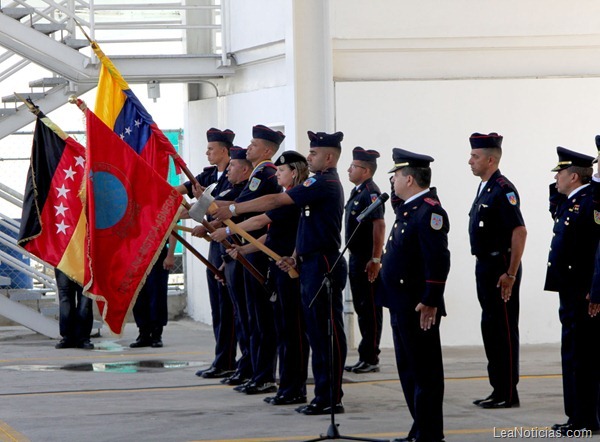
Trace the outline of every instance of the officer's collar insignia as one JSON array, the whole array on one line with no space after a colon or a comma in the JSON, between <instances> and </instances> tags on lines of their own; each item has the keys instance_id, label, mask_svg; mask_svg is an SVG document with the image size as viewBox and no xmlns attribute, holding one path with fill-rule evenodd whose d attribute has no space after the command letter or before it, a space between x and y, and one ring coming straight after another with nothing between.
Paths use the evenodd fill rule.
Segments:
<instances>
[{"instance_id":1,"label":"officer's collar insignia","mask_svg":"<svg viewBox=\"0 0 600 442\"><path fill-rule=\"evenodd\" d=\"M262 180L256 177L253 177L250 182L249 187L250 191L254 191L257 190Z\"/></svg>"},{"instance_id":2,"label":"officer's collar insignia","mask_svg":"<svg viewBox=\"0 0 600 442\"><path fill-rule=\"evenodd\" d=\"M433 213L431 216L430 225L432 229L436 230L440 230L443 226L443 218L441 215Z\"/></svg>"},{"instance_id":3,"label":"officer's collar insignia","mask_svg":"<svg viewBox=\"0 0 600 442\"><path fill-rule=\"evenodd\" d=\"M509 192L511 193L506 194L506 196L508 200L511 205L517 205L517 198L515 193L513 192Z\"/></svg>"},{"instance_id":4,"label":"officer's collar insignia","mask_svg":"<svg viewBox=\"0 0 600 442\"><path fill-rule=\"evenodd\" d=\"M436 199L430 198L429 197L424 199L425 202L433 206L439 205L440 204L439 201L435 200Z\"/></svg>"},{"instance_id":5,"label":"officer's collar insignia","mask_svg":"<svg viewBox=\"0 0 600 442\"><path fill-rule=\"evenodd\" d=\"M311 177L307 179L303 182L303 186L305 187L308 187L312 185L312 184L316 182L316 179L313 177Z\"/></svg>"}]
</instances>

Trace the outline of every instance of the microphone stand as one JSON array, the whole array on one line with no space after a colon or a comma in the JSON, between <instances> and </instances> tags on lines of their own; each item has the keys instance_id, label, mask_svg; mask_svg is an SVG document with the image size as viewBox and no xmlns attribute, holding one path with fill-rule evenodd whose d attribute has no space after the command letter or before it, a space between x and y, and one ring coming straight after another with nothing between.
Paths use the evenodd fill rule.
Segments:
<instances>
[{"instance_id":1,"label":"microphone stand","mask_svg":"<svg viewBox=\"0 0 600 442\"><path fill-rule=\"evenodd\" d=\"M372 442L389 442L389 440L363 438L341 435L338 429L339 425L335 421L334 386L333 387L334 373L334 350L333 321L333 291L332 282L333 272L344 255L361 225L362 219L358 223L340 254L329 271L324 276L321 286L309 304L310 309L324 287L327 293L329 313L328 318L329 352L330 410L330 424L325 434L321 434L318 438L308 440L304 442L315 442L325 440L341 439L348 440Z\"/></svg>"}]
</instances>

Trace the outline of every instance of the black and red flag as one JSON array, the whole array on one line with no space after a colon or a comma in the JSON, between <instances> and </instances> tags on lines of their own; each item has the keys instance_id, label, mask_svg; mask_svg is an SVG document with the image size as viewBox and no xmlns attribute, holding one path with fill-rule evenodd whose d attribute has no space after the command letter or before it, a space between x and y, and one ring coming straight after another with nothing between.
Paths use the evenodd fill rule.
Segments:
<instances>
[{"instance_id":1,"label":"black and red flag","mask_svg":"<svg viewBox=\"0 0 600 442\"><path fill-rule=\"evenodd\" d=\"M20 232L17 243L32 254L61 270L73 280L83 283L83 262L86 227L80 193L85 171L85 148L71 137L66 134L41 112L38 112L35 128L29 169L25 189Z\"/></svg>"}]
</instances>

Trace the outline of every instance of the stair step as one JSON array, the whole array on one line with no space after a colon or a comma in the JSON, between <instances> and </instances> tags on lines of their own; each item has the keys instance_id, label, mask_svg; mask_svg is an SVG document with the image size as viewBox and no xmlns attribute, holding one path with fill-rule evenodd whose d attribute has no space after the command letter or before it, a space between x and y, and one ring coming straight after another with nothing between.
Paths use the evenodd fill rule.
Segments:
<instances>
[{"instance_id":1,"label":"stair step","mask_svg":"<svg viewBox=\"0 0 600 442\"><path fill-rule=\"evenodd\" d=\"M8 116L13 115L17 113L17 110L14 108L0 108L0 118L2 118ZM0 283L0 287L2 285L4 285Z\"/></svg>"},{"instance_id":2,"label":"stair step","mask_svg":"<svg viewBox=\"0 0 600 442\"><path fill-rule=\"evenodd\" d=\"M48 78L43 78L29 82L29 88L44 87L53 87L59 85L65 84L69 81L62 77L46 77Z\"/></svg>"},{"instance_id":3,"label":"stair step","mask_svg":"<svg viewBox=\"0 0 600 442\"><path fill-rule=\"evenodd\" d=\"M7 286L11 284L11 280L9 277L1 276L0 277L0 286ZM0 110L1 112L1 108Z\"/></svg>"},{"instance_id":4,"label":"stair step","mask_svg":"<svg viewBox=\"0 0 600 442\"><path fill-rule=\"evenodd\" d=\"M76 50L78 50L89 46L90 42L86 39L77 39L69 37L66 37L63 41L64 44Z\"/></svg>"},{"instance_id":5,"label":"stair step","mask_svg":"<svg viewBox=\"0 0 600 442\"><path fill-rule=\"evenodd\" d=\"M37 23L33 25L34 29L44 34L48 35L58 31L64 30L66 29L66 25L64 24L50 23Z\"/></svg>"},{"instance_id":6,"label":"stair step","mask_svg":"<svg viewBox=\"0 0 600 442\"><path fill-rule=\"evenodd\" d=\"M34 8L20 7L9 7L0 9L3 14L8 16L14 19L19 20L24 17L32 14L35 12Z\"/></svg>"},{"instance_id":7,"label":"stair step","mask_svg":"<svg viewBox=\"0 0 600 442\"><path fill-rule=\"evenodd\" d=\"M19 301L38 300L42 298L43 294L43 293L31 291L13 292L9 290L9 298L14 301Z\"/></svg>"},{"instance_id":8,"label":"stair step","mask_svg":"<svg viewBox=\"0 0 600 442\"><path fill-rule=\"evenodd\" d=\"M47 95L44 93L38 93L26 92L24 93L19 93L20 96L26 98L30 98L34 101L39 100L45 97ZM17 98L14 94L12 95L2 97L2 102L7 103L21 103L21 99Z\"/></svg>"},{"instance_id":9,"label":"stair step","mask_svg":"<svg viewBox=\"0 0 600 442\"><path fill-rule=\"evenodd\" d=\"M52 305L42 306L40 308L40 313L44 316L49 317L53 317L58 316L59 312L59 308L58 304L50 304Z\"/></svg>"}]
</instances>

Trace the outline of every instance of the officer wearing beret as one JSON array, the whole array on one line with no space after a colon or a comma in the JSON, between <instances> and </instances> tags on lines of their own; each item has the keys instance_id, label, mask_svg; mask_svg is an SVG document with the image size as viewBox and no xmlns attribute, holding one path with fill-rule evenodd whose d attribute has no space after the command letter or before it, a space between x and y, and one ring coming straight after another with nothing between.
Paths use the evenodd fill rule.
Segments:
<instances>
[{"instance_id":1,"label":"officer wearing beret","mask_svg":"<svg viewBox=\"0 0 600 442\"><path fill-rule=\"evenodd\" d=\"M306 385L309 355L309 347L302 308L299 279L291 277L280 269L274 261L270 261L266 286L270 294L274 313L277 338L279 362L279 387L276 395L264 398L265 402L274 405L285 405L306 403ZM258 240L264 241L265 245L281 256L291 256L295 248L297 229L300 217L300 208L295 205L286 205L248 219L238 224L240 228L250 232L269 226L268 233ZM288 190L297 185L301 185L308 177L308 165L305 157L296 151L285 151L276 160L278 183ZM239 253L246 254L259 249L253 244L233 247L228 253L235 258ZM223 228L211 233L212 238L218 240L224 238Z\"/></svg>"},{"instance_id":2,"label":"officer wearing beret","mask_svg":"<svg viewBox=\"0 0 600 442\"><path fill-rule=\"evenodd\" d=\"M196 371L196 375L206 378L223 378L232 374L235 368L236 348L237 344L233 326L234 320L234 313L230 298L225 287L216 280L212 271L206 268L207 281L211 311L213 331L215 338L215 357L209 369ZM206 131L207 144L206 155L210 166L205 168L196 178L199 184L204 187L217 183L211 194L214 198L232 187L226 176L226 171L230 158L229 152L236 134L229 129L221 130L213 127ZM209 247L208 259L216 268L220 268L222 264L221 253L221 246L217 243L211 243ZM182 194L187 194L190 198L194 198L192 182L188 181L175 188Z\"/></svg>"},{"instance_id":3,"label":"officer wearing beret","mask_svg":"<svg viewBox=\"0 0 600 442\"><path fill-rule=\"evenodd\" d=\"M266 196L250 202L236 203L232 209L233 213L244 213L269 210L286 205L295 204L301 208L301 215L294 254L290 257L283 257L279 267L286 272L292 267L299 267L302 302L312 356L312 366L315 383L315 397L310 404L297 408L298 412L307 415L330 414L332 401L334 413L344 413L342 401L342 377L346 354L346 338L343 326L343 307L342 292L347 278L347 266L342 256L335 270L330 276L331 288L332 311L329 307L328 295L322 287L325 275L331 271L331 267L338 258L341 241L341 231L344 202L343 191L336 168L341 152L342 132L331 134L309 132L310 148L307 159L310 171L315 173L301 185L280 194ZM220 219L232 216L228 209L220 208L214 215ZM333 336L333 353L330 359L329 344L330 340L329 329ZM328 374L332 363L333 379ZM330 395L330 385L333 391L333 399ZM330 329L330 316L333 320Z\"/></svg>"},{"instance_id":4,"label":"officer wearing beret","mask_svg":"<svg viewBox=\"0 0 600 442\"><path fill-rule=\"evenodd\" d=\"M380 189L372 179L377 167L377 159L381 155L376 151L355 147L353 151L353 161L348 169L349 179L355 186L345 206L345 223L346 241L349 245L349 277L354 309L358 318L358 323L362 338L358 347L359 361L354 365L346 366L344 370L359 373L379 372L379 347L382 329L382 307L375 304L374 282L379 273L385 233L384 206L382 205L359 224L357 217L381 195Z\"/></svg>"},{"instance_id":5,"label":"officer wearing beret","mask_svg":"<svg viewBox=\"0 0 600 442\"><path fill-rule=\"evenodd\" d=\"M264 288L250 272L244 270L244 282L249 322L251 358L253 369L253 375L247 384L235 387L236 391L248 394L260 394L276 392L275 376L277 347L273 311L271 304ZM271 159L277 151L285 136L282 132L273 130L263 125L255 125L252 130L252 139L246 151L246 159L251 162L254 168L247 184L235 201L240 202L253 200L264 195L279 193L283 190L277 183L276 168ZM268 263L268 257L260 251L246 255L246 259L263 275L267 275ZM256 238L267 232L265 228L251 232ZM259 213L245 213L241 220L247 219Z\"/></svg>"},{"instance_id":6,"label":"officer wearing beret","mask_svg":"<svg viewBox=\"0 0 600 442\"><path fill-rule=\"evenodd\" d=\"M389 309L398 372L407 404L414 421L407 438L393 439L398 442L422 441L438 442L444 439L442 408L444 381L441 346L439 329L441 317L446 315L443 296L447 277L450 267L450 254L448 247L449 220L446 212L442 207L435 188L430 188L432 157L397 148L393 148L394 166L391 170L395 193L404 203L396 209L396 219L385 246L377 294L378 303Z\"/></svg>"},{"instance_id":7,"label":"officer wearing beret","mask_svg":"<svg viewBox=\"0 0 600 442\"><path fill-rule=\"evenodd\" d=\"M550 186L550 210L554 223L545 284L545 290L558 292L560 302L559 315L562 326L561 355L562 363L564 406L568 421L563 424L555 424L552 428L566 436L579 429L598 431L600 427L599 397L600 393L600 371L597 364L597 340L600 333L600 318L589 316L590 304L588 298L593 280L595 256L600 238L600 204L597 195L599 183L592 180L594 158L562 147L557 147L558 163L554 169L556 182Z\"/></svg>"},{"instance_id":8,"label":"officer wearing beret","mask_svg":"<svg viewBox=\"0 0 600 442\"><path fill-rule=\"evenodd\" d=\"M519 378L519 296L521 276L521 259L525 245L527 232L520 208L520 200L517 188L498 170L502 152L502 136L495 133L486 134L474 133L469 138L471 149L469 165L473 174L481 179L469 216L469 230L471 253L477 257L475 270L478 299L482 309L481 324L482 336L488 363L488 375L493 391L487 398L474 400L474 404L486 409L519 407L517 385Z\"/></svg>"}]
</instances>

